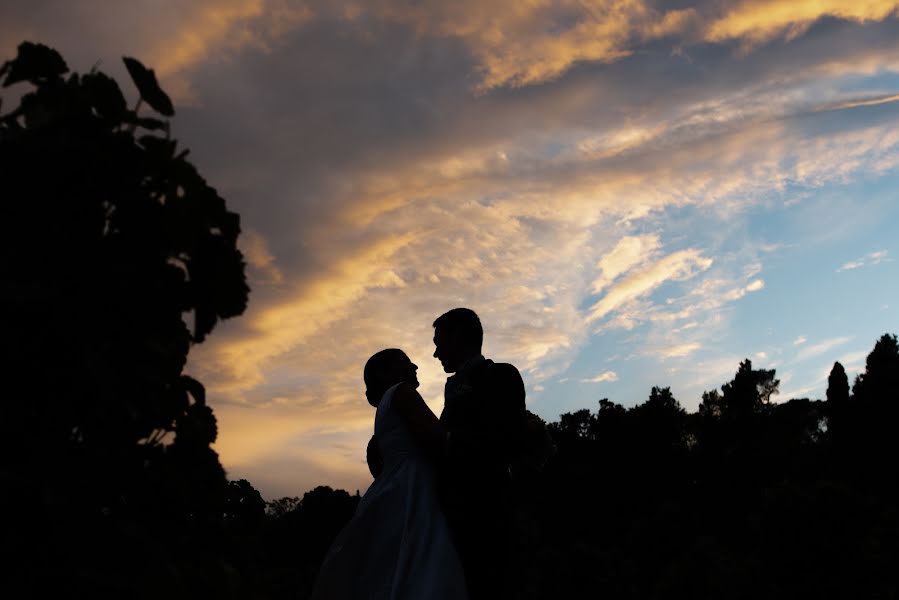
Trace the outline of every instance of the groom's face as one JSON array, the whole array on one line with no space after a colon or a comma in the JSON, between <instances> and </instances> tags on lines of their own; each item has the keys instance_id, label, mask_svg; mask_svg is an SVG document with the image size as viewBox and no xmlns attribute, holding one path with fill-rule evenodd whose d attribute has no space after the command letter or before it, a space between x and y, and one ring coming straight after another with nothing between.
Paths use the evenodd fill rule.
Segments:
<instances>
[{"instance_id":1,"label":"groom's face","mask_svg":"<svg viewBox=\"0 0 899 600\"><path fill-rule=\"evenodd\" d=\"M463 349L459 343L457 334L442 327L435 328L434 340L435 348L434 357L438 359L441 363L445 372L450 373L456 372L461 365L465 357Z\"/></svg>"}]
</instances>

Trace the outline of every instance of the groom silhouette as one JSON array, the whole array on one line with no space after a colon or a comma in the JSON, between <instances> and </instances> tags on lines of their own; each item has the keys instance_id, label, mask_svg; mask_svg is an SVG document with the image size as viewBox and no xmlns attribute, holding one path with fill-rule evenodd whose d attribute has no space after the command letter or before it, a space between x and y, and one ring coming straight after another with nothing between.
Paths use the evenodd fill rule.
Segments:
<instances>
[{"instance_id":1,"label":"groom silhouette","mask_svg":"<svg viewBox=\"0 0 899 600\"><path fill-rule=\"evenodd\" d=\"M453 374L446 381L444 407L439 419L445 436L443 457L437 474L440 499L465 571L468 590L472 600L502 598L505 594L507 569L511 550L512 520L510 461L523 436L526 420L524 384L518 370L511 364L493 362L482 355L483 328L477 314L469 308L455 308L434 320L434 356L440 360L445 372Z\"/></svg>"}]
</instances>

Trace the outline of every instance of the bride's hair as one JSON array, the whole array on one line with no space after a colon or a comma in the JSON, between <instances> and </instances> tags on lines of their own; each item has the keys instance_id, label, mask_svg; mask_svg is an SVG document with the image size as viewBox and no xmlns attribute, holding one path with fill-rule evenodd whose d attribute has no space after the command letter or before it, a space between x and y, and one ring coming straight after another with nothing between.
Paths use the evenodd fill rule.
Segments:
<instances>
[{"instance_id":1,"label":"bride's hair","mask_svg":"<svg viewBox=\"0 0 899 600\"><path fill-rule=\"evenodd\" d=\"M389 371L398 359L406 356L402 350L392 348L379 351L370 357L365 366L363 376L366 387L366 398L372 406L377 407L384 393L392 385L398 382L390 380Z\"/></svg>"}]
</instances>

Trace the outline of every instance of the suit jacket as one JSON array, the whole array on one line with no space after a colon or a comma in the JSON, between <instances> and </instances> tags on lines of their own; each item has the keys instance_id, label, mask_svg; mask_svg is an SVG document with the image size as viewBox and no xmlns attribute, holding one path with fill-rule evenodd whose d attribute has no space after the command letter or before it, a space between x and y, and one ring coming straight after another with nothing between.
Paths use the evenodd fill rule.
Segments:
<instances>
[{"instance_id":1,"label":"suit jacket","mask_svg":"<svg viewBox=\"0 0 899 600\"><path fill-rule=\"evenodd\" d=\"M481 360L454 376L448 384L444 408L440 417L441 426L448 435L444 460L441 470L441 496L450 504L484 503L485 495L499 499L510 484L509 463L521 442L526 427L525 389L520 373L512 364Z\"/></svg>"}]
</instances>

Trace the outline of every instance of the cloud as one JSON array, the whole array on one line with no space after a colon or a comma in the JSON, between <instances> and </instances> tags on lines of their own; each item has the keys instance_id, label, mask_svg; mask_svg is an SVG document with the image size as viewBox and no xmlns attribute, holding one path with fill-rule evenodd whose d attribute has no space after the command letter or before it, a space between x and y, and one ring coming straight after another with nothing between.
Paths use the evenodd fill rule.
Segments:
<instances>
[{"instance_id":1,"label":"cloud","mask_svg":"<svg viewBox=\"0 0 899 600\"><path fill-rule=\"evenodd\" d=\"M764 281L761 279L756 279L751 282L744 288L746 292L754 292L759 291L764 288Z\"/></svg>"},{"instance_id":2,"label":"cloud","mask_svg":"<svg viewBox=\"0 0 899 600\"><path fill-rule=\"evenodd\" d=\"M722 294L722 299L726 301L734 301L743 298L746 294L763 290L765 285L764 280L760 279L754 279L744 286L743 287L733 288L727 291Z\"/></svg>"},{"instance_id":3,"label":"cloud","mask_svg":"<svg viewBox=\"0 0 899 600\"><path fill-rule=\"evenodd\" d=\"M688 357L698 351L703 345L698 342L689 342L670 346L649 349L646 353L663 359L678 358Z\"/></svg>"},{"instance_id":4,"label":"cloud","mask_svg":"<svg viewBox=\"0 0 899 600\"><path fill-rule=\"evenodd\" d=\"M613 371L605 371L592 378L581 379L581 383L592 383L613 382L618 380L618 375Z\"/></svg>"},{"instance_id":5,"label":"cloud","mask_svg":"<svg viewBox=\"0 0 899 600\"><path fill-rule=\"evenodd\" d=\"M621 239L610 252L604 255L597 265L601 274L593 283L592 290L596 295L622 274L647 261L660 247L660 241L658 235L645 235L643 236L626 236Z\"/></svg>"},{"instance_id":6,"label":"cloud","mask_svg":"<svg viewBox=\"0 0 899 600\"><path fill-rule=\"evenodd\" d=\"M844 367L848 374L853 372L857 373L863 371L866 367L866 359L869 351L863 350L849 352L841 355L835 362L840 362ZM832 366L832 362L827 370L828 376Z\"/></svg>"},{"instance_id":7,"label":"cloud","mask_svg":"<svg viewBox=\"0 0 899 600\"><path fill-rule=\"evenodd\" d=\"M568 0L552 3L522 3L511 0L448 3L432 0L411 5L399 2L374 2L359 11L359 16L366 14L412 26L421 34L456 38L462 41L478 59L480 79L476 86L479 92L506 85L521 86L544 82L558 77L579 61L611 62L631 54L634 40L649 40L668 36L684 28L693 16L692 9L659 12L642 0L613 1L603 0L589 4Z\"/></svg>"},{"instance_id":8,"label":"cloud","mask_svg":"<svg viewBox=\"0 0 899 600\"><path fill-rule=\"evenodd\" d=\"M284 279L283 274L277 266L275 258L271 253L266 240L258 233L252 230L248 230L241 233L239 240L239 246L249 266L258 274L252 283L282 283Z\"/></svg>"},{"instance_id":9,"label":"cloud","mask_svg":"<svg viewBox=\"0 0 899 600\"><path fill-rule=\"evenodd\" d=\"M741 39L748 45L756 45L783 35L789 39L797 37L816 21L824 17L832 17L855 22L879 21L894 15L899 7L899 3L892 0L864 0L848 3L841 0L801 0L785 4L777 0L754 0L740 2L721 17L708 23L704 37L707 41L718 42L733 39Z\"/></svg>"},{"instance_id":10,"label":"cloud","mask_svg":"<svg viewBox=\"0 0 899 600\"><path fill-rule=\"evenodd\" d=\"M828 378L835 362L841 363L845 369L850 386L856 375L865 369L865 360L869 351L863 350L844 352L838 355L835 360L826 360L821 367L815 370L813 376L808 380L806 385L791 388L781 393L781 398L787 399L803 397L813 397L824 398L826 393ZM781 379L784 386L791 382L793 373L791 372ZM818 357L825 352L817 352ZM832 348L827 348L828 352Z\"/></svg>"},{"instance_id":11,"label":"cloud","mask_svg":"<svg viewBox=\"0 0 899 600\"><path fill-rule=\"evenodd\" d=\"M877 265L883 262L890 261L887 250L880 250L868 254L856 260L847 262L835 271L839 272L856 269L861 267Z\"/></svg>"},{"instance_id":12,"label":"cloud","mask_svg":"<svg viewBox=\"0 0 899 600\"><path fill-rule=\"evenodd\" d=\"M805 335L800 335L800 336L796 338L793 342L793 346L798 346L806 343L807 339Z\"/></svg>"},{"instance_id":13,"label":"cloud","mask_svg":"<svg viewBox=\"0 0 899 600\"><path fill-rule=\"evenodd\" d=\"M838 347L851 341L852 337L842 336L824 340L815 344L805 345L799 350L796 356L796 362L802 362L826 353Z\"/></svg>"},{"instance_id":14,"label":"cloud","mask_svg":"<svg viewBox=\"0 0 899 600\"><path fill-rule=\"evenodd\" d=\"M243 336L201 348L192 358L214 372L214 390L225 393L240 393L265 381L264 368L267 362L302 344L311 336L346 316L354 303L362 297L367 289L381 287L403 287L404 283L393 270L383 268L384 261L410 241L411 236L407 235L383 240L361 250L357 255L343 258L334 264L317 280L308 282L291 297L282 298L280 302L250 312L244 317Z\"/></svg>"},{"instance_id":15,"label":"cloud","mask_svg":"<svg viewBox=\"0 0 899 600\"><path fill-rule=\"evenodd\" d=\"M246 47L269 48L272 42L309 21L314 14L307 4L290 0L194 0L182 2L135 2L111 4L100 0L86 0L77 3L53 4L52 9L42 10L33 2L18 2L14 0L4 7L7 26L0 26L0 51L9 55L22 39L30 38L54 45L68 58L77 60L70 66L91 65L103 59L105 68L121 73L118 63L120 54L133 55L156 71L164 87L174 98L176 106L199 101L188 72L202 62L224 60Z\"/></svg>"},{"instance_id":16,"label":"cloud","mask_svg":"<svg viewBox=\"0 0 899 600\"><path fill-rule=\"evenodd\" d=\"M463 45L474 59L474 90L483 93L497 88L542 84L560 77L580 63L613 63L632 56L642 48L660 41L679 51L702 42L720 43L738 39L746 51L779 36L795 39L821 18L830 17L860 24L885 21L896 14L897 2L890 0L863 0L849 4L838 0L804 0L787 6L777 0L758 0L730 3L724 6L698 1L682 8L663 10L646 0L603 0L587 3L570 0L548 3L522 3L509 0L446 2L430 0L412 5L395 0L379 0L361 4L354 1L292 0L195 0L161 7L151 2L135 2L116 7L90 0L66 8L54 15L28 9L34 2L11 2L7 27L0 30L0 43L8 54L17 39L44 30L67 38L63 30L71 22L79 22L100 42L120 37L127 39L132 51L156 65L165 83L189 101L195 93L185 73L202 62L222 60L248 49L269 53L277 51L285 38L311 24L346 28L371 36L379 23L407 28L417 36L453 40ZM164 36L149 35L156 31L166 32Z\"/></svg>"},{"instance_id":17,"label":"cloud","mask_svg":"<svg viewBox=\"0 0 899 600\"><path fill-rule=\"evenodd\" d=\"M745 53L778 36L795 39L821 18L832 17L858 23L884 20L896 14L898 3L891 0L864 0L850 4L837 0L805 0L786 5L776 0L758 0L731 3L723 9L712 3L696 2L691 6L669 10L660 10L644 0L604 0L588 3L567 0L551 3L523 3L504 0L447 4L434 0L411 7L404 3L385 1L372 3L363 9L353 9L353 17L360 18L364 14L414 27L421 34L456 38L462 41L477 59L480 79L474 88L482 93L498 87L541 84L559 77L579 63L610 63L629 57L642 46L663 39L678 51L700 42L720 43L738 39Z\"/></svg>"},{"instance_id":18,"label":"cloud","mask_svg":"<svg viewBox=\"0 0 899 600\"><path fill-rule=\"evenodd\" d=\"M603 317L625 303L650 293L667 281L671 280L680 281L686 280L707 269L712 265L713 260L702 256L701 252L695 249L688 249L675 252L638 272L628 276L609 290L604 297L591 307L588 321L592 321Z\"/></svg>"}]
</instances>

